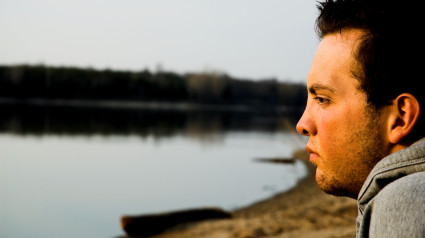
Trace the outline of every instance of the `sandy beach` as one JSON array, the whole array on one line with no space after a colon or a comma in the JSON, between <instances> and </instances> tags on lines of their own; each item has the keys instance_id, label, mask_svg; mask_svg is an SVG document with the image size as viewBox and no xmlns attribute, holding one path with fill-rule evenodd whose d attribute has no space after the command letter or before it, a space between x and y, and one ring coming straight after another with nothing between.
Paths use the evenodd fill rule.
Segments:
<instances>
[{"instance_id":1,"label":"sandy beach","mask_svg":"<svg viewBox=\"0 0 425 238\"><path fill-rule=\"evenodd\" d=\"M233 218L220 220L212 220L184 225L174 228L154 237L159 238L249 238L259 237L280 238L302 238L306 237L325 238L342 238L355 237L355 221L357 214L356 201L348 198L341 198L328 195L321 191L314 180L315 168L308 161L308 155L304 152L297 152L293 156L304 161L308 169L308 175L293 189L276 195L268 199L237 210L233 211Z\"/></svg>"}]
</instances>

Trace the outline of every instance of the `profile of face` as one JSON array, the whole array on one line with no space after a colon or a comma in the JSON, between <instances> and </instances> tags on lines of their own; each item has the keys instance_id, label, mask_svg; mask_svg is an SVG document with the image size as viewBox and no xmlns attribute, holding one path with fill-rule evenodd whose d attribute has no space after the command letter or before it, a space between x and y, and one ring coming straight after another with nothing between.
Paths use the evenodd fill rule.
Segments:
<instances>
[{"instance_id":1,"label":"profile of face","mask_svg":"<svg viewBox=\"0 0 425 238\"><path fill-rule=\"evenodd\" d=\"M378 161L388 154L389 149L384 141L386 135L385 122L381 115L368 106L366 94L359 89L360 84L353 74L356 64L354 53L361 39L362 31L358 30L344 30L344 31L328 35L323 38L315 54L307 79L308 98L305 110L297 125L297 131L301 134L309 137L306 149L310 154L310 160L316 167L316 180L320 188L327 193L339 196L357 197L360 190L369 173Z\"/></svg>"}]
</instances>

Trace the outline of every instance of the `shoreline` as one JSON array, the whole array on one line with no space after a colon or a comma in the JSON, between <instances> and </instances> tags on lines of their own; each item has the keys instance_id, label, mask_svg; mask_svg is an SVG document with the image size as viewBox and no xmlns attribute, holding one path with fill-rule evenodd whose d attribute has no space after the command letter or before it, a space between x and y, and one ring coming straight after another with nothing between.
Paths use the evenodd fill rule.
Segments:
<instances>
[{"instance_id":1,"label":"shoreline","mask_svg":"<svg viewBox=\"0 0 425 238\"><path fill-rule=\"evenodd\" d=\"M295 187L287 191L277 194L270 198L236 210L232 211L233 218L220 220L212 220L182 225L171 229L163 233L152 237L159 238L247 238L261 237L288 238L292 237L301 238L313 237L318 238L342 238L355 237L357 210L355 199L336 197L326 194L319 189L314 179L315 173L315 168L308 160L308 153L301 151L294 153L294 157L298 158L306 164L307 174Z\"/></svg>"},{"instance_id":2,"label":"shoreline","mask_svg":"<svg viewBox=\"0 0 425 238\"><path fill-rule=\"evenodd\" d=\"M0 97L0 105L17 105L36 106L59 107L88 108L118 109L139 110L165 110L188 111L194 110L195 111L212 111L235 112L255 112L260 110L282 112L292 112L302 110L301 108L281 105L268 106L261 104L256 105L235 103L236 104L220 103L215 104L211 103L206 103L183 101L179 101L175 102L171 101L154 101L107 99L69 99L47 98L20 98Z\"/></svg>"}]
</instances>

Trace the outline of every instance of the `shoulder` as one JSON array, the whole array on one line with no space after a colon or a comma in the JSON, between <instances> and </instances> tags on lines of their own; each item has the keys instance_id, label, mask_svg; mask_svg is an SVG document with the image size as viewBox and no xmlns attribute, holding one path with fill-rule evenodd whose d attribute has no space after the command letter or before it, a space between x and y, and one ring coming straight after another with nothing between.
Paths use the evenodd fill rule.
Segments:
<instances>
[{"instance_id":1,"label":"shoulder","mask_svg":"<svg viewBox=\"0 0 425 238\"><path fill-rule=\"evenodd\" d=\"M417 172L400 178L389 184L385 187L382 190L376 197L376 202L393 202L397 203L410 201L413 202L418 199L421 201L424 201L425 197L420 195L425 195L425 171L421 172Z\"/></svg>"},{"instance_id":2,"label":"shoulder","mask_svg":"<svg viewBox=\"0 0 425 238\"><path fill-rule=\"evenodd\" d=\"M412 237L421 237L425 232L425 220L422 218L425 217L425 172L418 172L401 178L387 185L374 199L371 220L371 233L380 234L379 238L383 234L400 234L401 237L406 234L412 234L411 238ZM391 236L395 238L400 236ZM420 235L418 236L412 235L414 234Z\"/></svg>"}]
</instances>

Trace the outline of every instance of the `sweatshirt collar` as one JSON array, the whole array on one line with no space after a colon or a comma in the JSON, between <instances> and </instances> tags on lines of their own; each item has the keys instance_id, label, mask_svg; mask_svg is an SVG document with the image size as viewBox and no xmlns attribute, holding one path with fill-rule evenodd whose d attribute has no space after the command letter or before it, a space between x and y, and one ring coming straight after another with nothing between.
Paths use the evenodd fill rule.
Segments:
<instances>
[{"instance_id":1,"label":"sweatshirt collar","mask_svg":"<svg viewBox=\"0 0 425 238\"><path fill-rule=\"evenodd\" d=\"M420 171L425 171L425 137L416 142L409 147L389 155L380 160L372 170L362 187L357 200L359 208L363 213L363 207L383 189L388 184L401 177Z\"/></svg>"}]
</instances>

